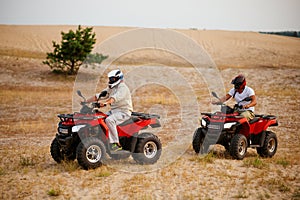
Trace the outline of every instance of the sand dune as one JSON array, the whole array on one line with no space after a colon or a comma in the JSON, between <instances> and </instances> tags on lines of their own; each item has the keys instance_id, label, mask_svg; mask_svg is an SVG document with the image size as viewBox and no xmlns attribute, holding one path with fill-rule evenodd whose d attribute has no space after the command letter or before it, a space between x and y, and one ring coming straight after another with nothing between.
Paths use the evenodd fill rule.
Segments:
<instances>
[{"instance_id":1,"label":"sand dune","mask_svg":"<svg viewBox=\"0 0 300 200\"><path fill-rule=\"evenodd\" d=\"M205 49L220 68L229 67L256 67L260 66L273 67L300 67L300 39L296 38L262 34L255 32L240 32L228 31L206 30L175 30L193 39ZM2 55L28 56L33 55L39 58L44 58L46 52L52 51L52 41L60 42L61 38L60 31L66 32L71 29L75 30L77 26L12 26L0 25L0 51ZM93 27L96 34L97 42L96 46L110 37L128 30L132 30L135 28L117 27ZM164 64L165 54L155 53L135 53L135 57L130 56L119 60L120 63L131 64L135 61L149 63L149 57L154 60L158 60ZM172 55L168 55L168 60L176 60L170 65L182 65L182 61Z\"/></svg>"}]
</instances>

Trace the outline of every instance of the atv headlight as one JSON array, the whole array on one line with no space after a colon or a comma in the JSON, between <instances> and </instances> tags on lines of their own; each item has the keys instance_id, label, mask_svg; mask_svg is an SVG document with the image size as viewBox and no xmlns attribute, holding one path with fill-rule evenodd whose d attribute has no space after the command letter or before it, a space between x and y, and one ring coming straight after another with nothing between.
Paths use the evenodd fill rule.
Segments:
<instances>
[{"instance_id":1,"label":"atv headlight","mask_svg":"<svg viewBox=\"0 0 300 200\"><path fill-rule=\"evenodd\" d=\"M224 129L230 129L234 124L235 126L236 122L228 122L230 123L225 123L224 125Z\"/></svg>"},{"instance_id":2,"label":"atv headlight","mask_svg":"<svg viewBox=\"0 0 300 200\"><path fill-rule=\"evenodd\" d=\"M58 132L64 134L68 134L68 129L66 128L58 128Z\"/></svg>"},{"instance_id":3,"label":"atv headlight","mask_svg":"<svg viewBox=\"0 0 300 200\"><path fill-rule=\"evenodd\" d=\"M207 126L207 122L203 119L201 119L201 125L202 127L206 127Z\"/></svg>"},{"instance_id":4,"label":"atv headlight","mask_svg":"<svg viewBox=\"0 0 300 200\"><path fill-rule=\"evenodd\" d=\"M80 129L85 127L87 125L76 125L72 127L72 132L79 132Z\"/></svg>"}]
</instances>

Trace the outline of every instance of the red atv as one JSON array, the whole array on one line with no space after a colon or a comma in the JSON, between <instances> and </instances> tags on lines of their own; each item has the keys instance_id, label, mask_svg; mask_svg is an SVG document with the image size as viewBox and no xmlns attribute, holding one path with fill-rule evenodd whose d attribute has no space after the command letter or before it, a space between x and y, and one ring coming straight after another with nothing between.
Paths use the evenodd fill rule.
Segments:
<instances>
[{"instance_id":1,"label":"red atv","mask_svg":"<svg viewBox=\"0 0 300 200\"><path fill-rule=\"evenodd\" d=\"M161 143L158 137L151 133L138 133L142 130L145 129L149 126L153 128L160 127L159 115L141 113L133 112L131 118L119 125L117 127L120 143L123 149L122 151L112 152L110 151L108 138L108 128L105 122L107 115L99 110L100 105L98 102L92 103L92 106L87 106L89 105L83 101L81 111L73 114L59 114L60 121L58 124L58 132L52 142L50 151L53 159L59 163L63 160L74 160L77 158L79 165L85 169L96 168L101 166L107 154L114 159L123 159L127 158L131 155L136 162L140 164L153 164L160 158L162 147ZM80 91L77 91L78 95L85 99L82 95Z\"/></svg>"},{"instance_id":2,"label":"red atv","mask_svg":"<svg viewBox=\"0 0 300 200\"><path fill-rule=\"evenodd\" d=\"M240 160L245 157L248 147L256 148L258 154L262 157L272 157L276 153L277 147L277 136L271 131L267 131L268 127L273 126L279 126L275 115L255 115L255 118L249 121L234 111L238 107L240 107L239 103L243 101L251 101L251 97L249 97L239 102L232 108L220 103L221 107L221 111L213 113L201 113L203 116L201 120L201 127L197 128L194 134L192 143L194 151L197 153L207 153L210 145L217 144L223 145L233 158ZM212 92L213 96L219 99L216 93Z\"/></svg>"}]
</instances>

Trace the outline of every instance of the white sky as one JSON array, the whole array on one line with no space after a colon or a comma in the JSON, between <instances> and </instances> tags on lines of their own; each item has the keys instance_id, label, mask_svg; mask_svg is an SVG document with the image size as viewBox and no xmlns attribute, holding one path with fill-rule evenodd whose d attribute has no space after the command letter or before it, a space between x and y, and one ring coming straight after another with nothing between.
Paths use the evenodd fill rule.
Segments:
<instances>
[{"instance_id":1,"label":"white sky","mask_svg":"<svg viewBox=\"0 0 300 200\"><path fill-rule=\"evenodd\" d=\"M210 29L235 30L262 31L296 30L300 30L300 0L177 0L104 0L5 0L0 0L0 24L50 25L74 25L103 26L123 26L140 27L163 28L187 28Z\"/></svg>"}]
</instances>

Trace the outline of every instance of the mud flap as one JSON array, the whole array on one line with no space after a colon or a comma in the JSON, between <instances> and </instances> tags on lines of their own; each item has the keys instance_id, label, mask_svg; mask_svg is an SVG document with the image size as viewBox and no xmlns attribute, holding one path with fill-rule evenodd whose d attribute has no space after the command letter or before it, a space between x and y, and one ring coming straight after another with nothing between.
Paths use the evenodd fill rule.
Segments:
<instances>
[{"instance_id":1,"label":"mud flap","mask_svg":"<svg viewBox=\"0 0 300 200\"><path fill-rule=\"evenodd\" d=\"M207 154L209 150L210 145L214 145L217 144L217 143L222 132L222 129L217 130L213 129L208 129L208 130L203 143L203 148L201 148L200 153L201 154Z\"/></svg>"},{"instance_id":2,"label":"mud flap","mask_svg":"<svg viewBox=\"0 0 300 200\"><path fill-rule=\"evenodd\" d=\"M261 133L260 143L259 144L261 148L264 144L264 143L266 136L266 131L264 131Z\"/></svg>"},{"instance_id":3,"label":"mud flap","mask_svg":"<svg viewBox=\"0 0 300 200\"><path fill-rule=\"evenodd\" d=\"M135 151L136 146L138 137L138 133L135 133L132 138L131 145L131 147L130 152L134 153Z\"/></svg>"}]
</instances>

